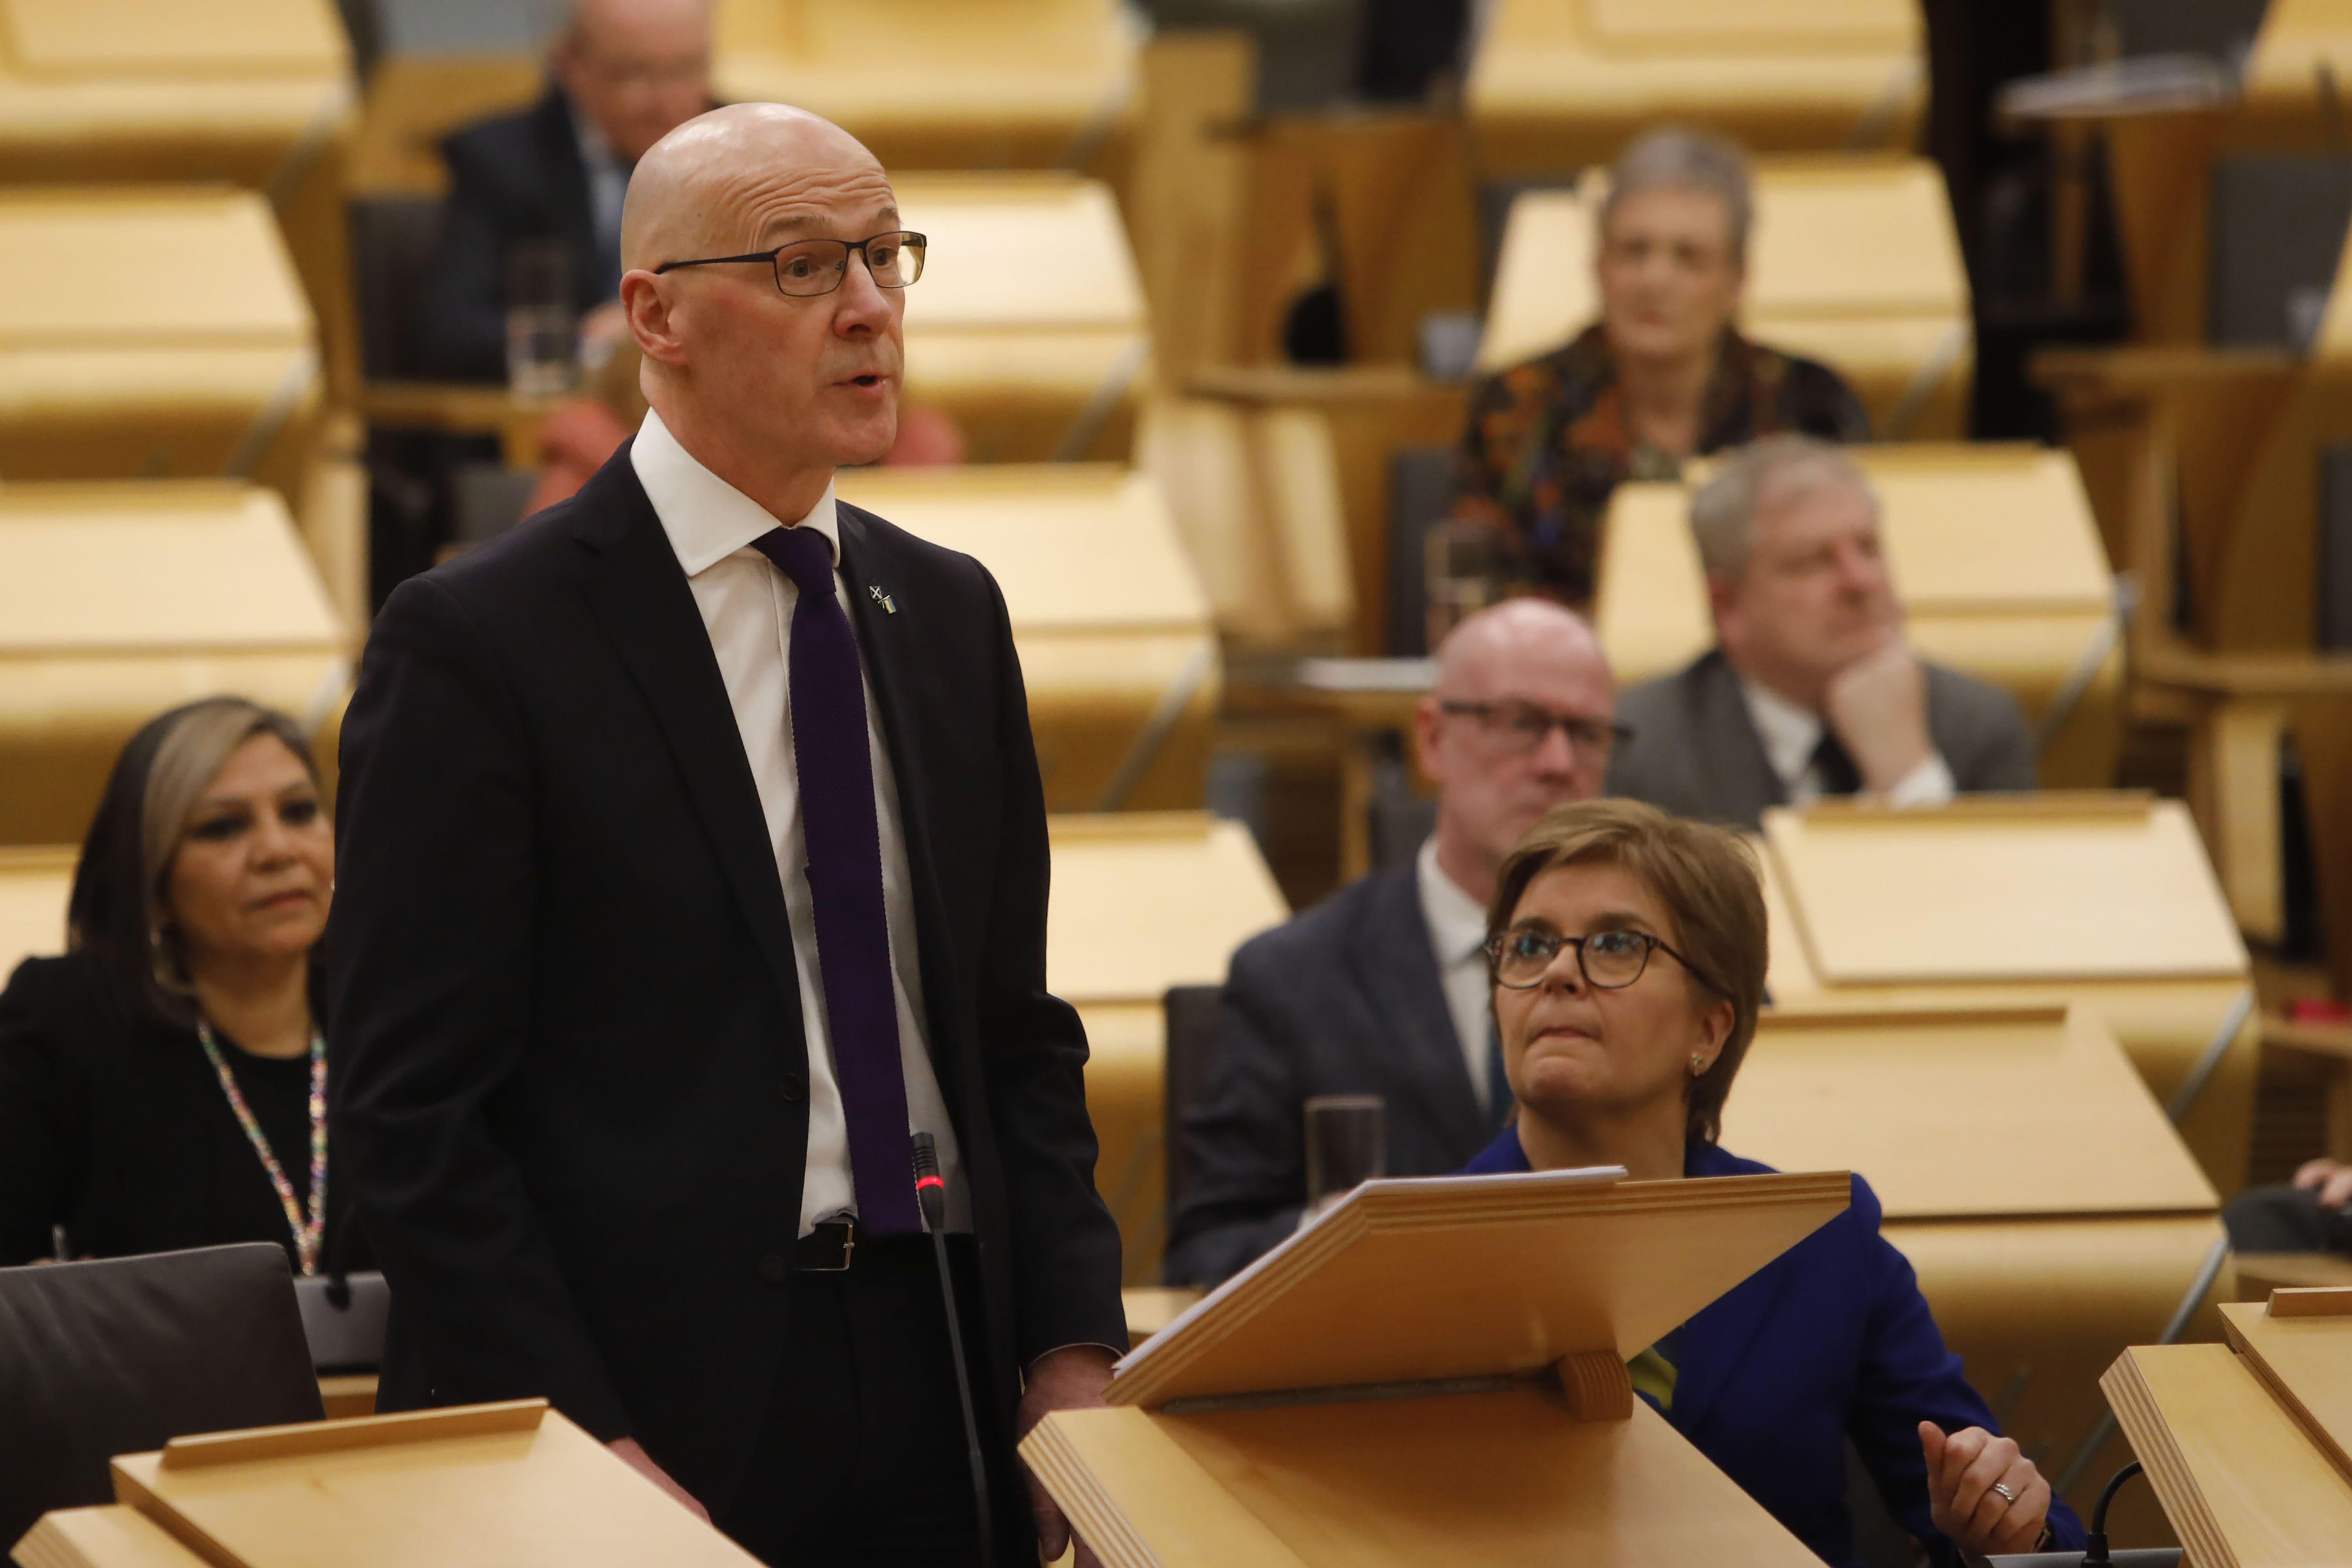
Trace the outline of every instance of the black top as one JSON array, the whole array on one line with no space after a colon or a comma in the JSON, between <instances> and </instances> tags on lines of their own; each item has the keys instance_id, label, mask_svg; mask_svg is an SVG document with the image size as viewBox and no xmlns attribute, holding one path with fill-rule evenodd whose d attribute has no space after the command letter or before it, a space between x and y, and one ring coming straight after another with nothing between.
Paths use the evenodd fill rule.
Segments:
<instances>
[{"instance_id":1,"label":"black top","mask_svg":"<svg viewBox=\"0 0 2352 1568\"><path fill-rule=\"evenodd\" d=\"M52 1254L52 1226L64 1224L75 1256L112 1257L248 1241L272 1241L296 1255L282 1205L257 1152L238 1122L193 1029L131 1020L107 999L91 967L76 957L26 959L0 994L0 1265L18 1265ZM307 1214L310 1191L309 1060L255 1057L215 1032L226 1059ZM365 1243L349 1230L349 1194L338 1190L331 1151L326 1265L372 1268Z\"/></svg>"}]
</instances>

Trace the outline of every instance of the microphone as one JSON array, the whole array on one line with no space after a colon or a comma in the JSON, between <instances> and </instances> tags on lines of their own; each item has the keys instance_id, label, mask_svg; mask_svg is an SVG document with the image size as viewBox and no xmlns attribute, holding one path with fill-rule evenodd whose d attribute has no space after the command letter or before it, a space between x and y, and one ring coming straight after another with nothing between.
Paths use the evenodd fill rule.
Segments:
<instances>
[{"instance_id":1,"label":"microphone","mask_svg":"<svg viewBox=\"0 0 2352 1568\"><path fill-rule=\"evenodd\" d=\"M932 1240L967 1444L967 1454L980 1538L982 1568L994 1568L994 1545L990 1502L982 1447L962 1337L955 1288L946 1242L946 1186L940 1170L935 1140L929 1132L919 1131L912 1135L914 1176L918 1204L926 1228Z\"/></svg>"}]
</instances>

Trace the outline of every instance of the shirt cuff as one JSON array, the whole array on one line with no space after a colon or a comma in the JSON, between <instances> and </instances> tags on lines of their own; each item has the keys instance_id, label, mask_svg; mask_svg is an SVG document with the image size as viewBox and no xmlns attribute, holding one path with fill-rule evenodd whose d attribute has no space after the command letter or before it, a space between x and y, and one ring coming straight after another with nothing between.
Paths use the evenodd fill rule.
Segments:
<instances>
[{"instance_id":1,"label":"shirt cuff","mask_svg":"<svg viewBox=\"0 0 2352 1568\"><path fill-rule=\"evenodd\" d=\"M1887 805L1898 808L1906 808L1938 805L1950 802L1958 793L1956 781L1946 761L1938 752L1931 754L1885 793L1884 798Z\"/></svg>"}]
</instances>

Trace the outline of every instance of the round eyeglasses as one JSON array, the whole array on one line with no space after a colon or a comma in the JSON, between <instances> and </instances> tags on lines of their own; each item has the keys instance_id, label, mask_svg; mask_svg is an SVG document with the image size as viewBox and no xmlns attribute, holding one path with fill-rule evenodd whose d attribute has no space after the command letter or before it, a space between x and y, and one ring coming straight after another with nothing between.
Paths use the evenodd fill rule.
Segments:
<instances>
[{"instance_id":1,"label":"round eyeglasses","mask_svg":"<svg viewBox=\"0 0 2352 1568\"><path fill-rule=\"evenodd\" d=\"M845 280L851 255L858 252L877 288L902 289L920 279L928 245L927 236L915 231L895 231L858 240L811 239L791 242L770 251L666 262L653 268L657 275L679 268L714 265L770 263L779 291L790 297L817 297L837 290Z\"/></svg>"},{"instance_id":2,"label":"round eyeglasses","mask_svg":"<svg viewBox=\"0 0 2352 1568\"><path fill-rule=\"evenodd\" d=\"M1495 983L1510 989L1533 989L1540 984L1563 946L1575 949L1580 973L1587 983L1599 989L1622 989L1641 978L1654 949L1663 951L1690 969L1690 962L1662 940L1645 932L1623 930L1599 931L1581 937L1567 937L1532 926L1506 932L1488 942L1486 949Z\"/></svg>"}]
</instances>

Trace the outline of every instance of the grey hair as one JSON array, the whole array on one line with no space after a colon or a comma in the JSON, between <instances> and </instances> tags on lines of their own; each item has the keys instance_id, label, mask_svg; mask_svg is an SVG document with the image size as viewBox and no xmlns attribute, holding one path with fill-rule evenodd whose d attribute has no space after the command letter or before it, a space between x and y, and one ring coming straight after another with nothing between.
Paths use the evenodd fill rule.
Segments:
<instances>
[{"instance_id":1,"label":"grey hair","mask_svg":"<svg viewBox=\"0 0 2352 1568\"><path fill-rule=\"evenodd\" d=\"M1733 142L1717 135L1677 127L1665 127L1643 134L1622 152L1612 166L1600 216L1601 235L1606 236L1621 202L1643 192L1670 186L1712 193L1721 200L1727 215L1731 259L1744 268L1753 218L1753 198L1749 168L1744 153Z\"/></svg>"},{"instance_id":2,"label":"grey hair","mask_svg":"<svg viewBox=\"0 0 2352 1568\"><path fill-rule=\"evenodd\" d=\"M1711 577L1737 583L1744 574L1755 539L1756 524L1769 500L1775 505L1826 484L1847 484L1868 500L1874 516L1879 509L1876 492L1843 447L1811 435L1791 433L1769 436L1724 454L1690 501L1689 522L1705 572Z\"/></svg>"}]
</instances>

